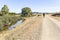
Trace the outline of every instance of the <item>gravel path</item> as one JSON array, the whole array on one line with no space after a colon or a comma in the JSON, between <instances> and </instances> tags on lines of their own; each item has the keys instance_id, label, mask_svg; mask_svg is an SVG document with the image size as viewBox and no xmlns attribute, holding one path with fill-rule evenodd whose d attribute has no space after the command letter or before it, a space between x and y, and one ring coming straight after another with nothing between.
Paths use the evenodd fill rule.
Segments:
<instances>
[{"instance_id":1,"label":"gravel path","mask_svg":"<svg viewBox=\"0 0 60 40\"><path fill-rule=\"evenodd\" d=\"M59 26L60 22L48 16L45 16L45 18L35 16L35 17L28 18L24 23L20 25L15 29L11 31L8 33L7 32L7 36L5 35L4 37L0 37L0 40L60 40L60 24Z\"/></svg>"},{"instance_id":2,"label":"gravel path","mask_svg":"<svg viewBox=\"0 0 60 40\"><path fill-rule=\"evenodd\" d=\"M46 16L43 21L42 32L41 40L60 40L60 29L57 25L55 21L52 21L55 19L51 19L47 16Z\"/></svg>"}]
</instances>

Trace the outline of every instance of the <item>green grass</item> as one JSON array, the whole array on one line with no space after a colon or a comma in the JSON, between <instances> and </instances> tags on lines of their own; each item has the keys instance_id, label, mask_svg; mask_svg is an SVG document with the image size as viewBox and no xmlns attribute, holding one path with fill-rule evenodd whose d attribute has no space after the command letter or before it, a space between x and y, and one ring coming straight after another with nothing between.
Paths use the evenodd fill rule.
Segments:
<instances>
[{"instance_id":1,"label":"green grass","mask_svg":"<svg viewBox=\"0 0 60 40\"><path fill-rule=\"evenodd\" d=\"M19 16L11 15L3 15L5 16L0 16L0 31L2 31L8 29L11 25L15 24L18 20L25 20Z\"/></svg>"}]
</instances>

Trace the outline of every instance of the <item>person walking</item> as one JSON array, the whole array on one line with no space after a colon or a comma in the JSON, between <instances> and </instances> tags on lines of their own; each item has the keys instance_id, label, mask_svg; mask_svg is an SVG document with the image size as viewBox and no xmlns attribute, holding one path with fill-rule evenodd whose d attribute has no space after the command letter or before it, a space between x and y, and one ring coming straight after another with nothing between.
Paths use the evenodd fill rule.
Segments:
<instances>
[{"instance_id":1,"label":"person walking","mask_svg":"<svg viewBox=\"0 0 60 40\"><path fill-rule=\"evenodd\" d=\"M45 13L43 13L43 19L45 17Z\"/></svg>"}]
</instances>

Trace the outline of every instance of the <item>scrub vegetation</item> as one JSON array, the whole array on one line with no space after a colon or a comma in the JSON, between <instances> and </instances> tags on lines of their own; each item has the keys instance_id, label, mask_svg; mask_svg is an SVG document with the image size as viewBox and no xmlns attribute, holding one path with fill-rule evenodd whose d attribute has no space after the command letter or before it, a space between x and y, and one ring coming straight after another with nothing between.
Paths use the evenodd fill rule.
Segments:
<instances>
[{"instance_id":1,"label":"scrub vegetation","mask_svg":"<svg viewBox=\"0 0 60 40\"><path fill-rule=\"evenodd\" d=\"M18 21L20 20L24 20L25 19L21 18L21 16L16 13L12 12L9 12L9 10L7 6L8 5L4 5L1 10L0 13L0 31L7 30L10 26L14 24Z\"/></svg>"},{"instance_id":2,"label":"scrub vegetation","mask_svg":"<svg viewBox=\"0 0 60 40\"><path fill-rule=\"evenodd\" d=\"M1 8L0 15L0 31L6 30L12 25L16 23L17 21L22 20L24 21L25 19L23 18L30 17L32 16L32 12L30 8L28 7L26 7L22 8L22 10L21 14L18 14L14 12L9 12L9 9L7 5L5 5Z\"/></svg>"}]
</instances>

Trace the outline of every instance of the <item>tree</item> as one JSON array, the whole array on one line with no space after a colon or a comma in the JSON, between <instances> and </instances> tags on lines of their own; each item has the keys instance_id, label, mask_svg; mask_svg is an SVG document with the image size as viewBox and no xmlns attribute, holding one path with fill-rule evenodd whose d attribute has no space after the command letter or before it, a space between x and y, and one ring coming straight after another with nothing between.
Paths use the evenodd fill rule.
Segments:
<instances>
[{"instance_id":1,"label":"tree","mask_svg":"<svg viewBox=\"0 0 60 40\"><path fill-rule=\"evenodd\" d=\"M22 16L27 17L31 16L32 14L32 12L30 8L29 7L25 7L23 8L22 9Z\"/></svg>"},{"instance_id":2,"label":"tree","mask_svg":"<svg viewBox=\"0 0 60 40\"><path fill-rule=\"evenodd\" d=\"M8 14L9 10L7 6L8 5L4 5L1 10L2 14Z\"/></svg>"},{"instance_id":3,"label":"tree","mask_svg":"<svg viewBox=\"0 0 60 40\"><path fill-rule=\"evenodd\" d=\"M16 13L15 12L11 12L8 14L12 15L16 15Z\"/></svg>"},{"instance_id":4,"label":"tree","mask_svg":"<svg viewBox=\"0 0 60 40\"><path fill-rule=\"evenodd\" d=\"M2 16L2 12L0 10L0 16Z\"/></svg>"}]
</instances>

